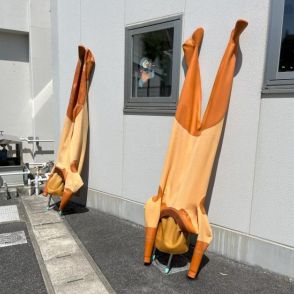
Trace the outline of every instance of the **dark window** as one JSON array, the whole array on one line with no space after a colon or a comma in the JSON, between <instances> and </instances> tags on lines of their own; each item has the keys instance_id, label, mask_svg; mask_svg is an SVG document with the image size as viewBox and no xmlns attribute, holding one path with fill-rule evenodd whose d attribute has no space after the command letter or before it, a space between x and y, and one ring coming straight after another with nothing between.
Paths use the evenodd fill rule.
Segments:
<instances>
[{"instance_id":1,"label":"dark window","mask_svg":"<svg viewBox=\"0 0 294 294\"><path fill-rule=\"evenodd\" d=\"M175 112L179 91L180 46L181 42L181 19L178 17L140 25L126 28L125 89L125 100L124 113L153 113L172 114Z\"/></svg>"},{"instance_id":2,"label":"dark window","mask_svg":"<svg viewBox=\"0 0 294 294\"><path fill-rule=\"evenodd\" d=\"M294 92L294 0L271 0L271 9L269 29L267 53L267 59L263 92Z\"/></svg>"},{"instance_id":3,"label":"dark window","mask_svg":"<svg viewBox=\"0 0 294 294\"><path fill-rule=\"evenodd\" d=\"M282 33L281 42L280 56L279 65L279 72L281 72L294 71L294 1L292 0L285 0L284 8L283 21Z\"/></svg>"},{"instance_id":4,"label":"dark window","mask_svg":"<svg viewBox=\"0 0 294 294\"><path fill-rule=\"evenodd\" d=\"M172 81L173 38L174 31L173 27L168 29L134 35L133 38L133 62L132 97L170 97L171 93Z\"/></svg>"}]
</instances>

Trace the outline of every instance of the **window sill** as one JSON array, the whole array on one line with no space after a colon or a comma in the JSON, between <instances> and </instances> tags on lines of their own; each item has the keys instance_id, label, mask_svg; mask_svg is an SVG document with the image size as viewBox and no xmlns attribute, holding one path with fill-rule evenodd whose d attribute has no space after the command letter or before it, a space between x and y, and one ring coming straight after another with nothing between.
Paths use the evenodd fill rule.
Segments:
<instances>
[{"instance_id":1,"label":"window sill","mask_svg":"<svg viewBox=\"0 0 294 294\"><path fill-rule=\"evenodd\" d=\"M261 92L262 95L273 94L294 94L294 86L292 87L273 86L272 86L271 87L263 88ZM263 97L261 98L267 98L265 97L267 96Z\"/></svg>"},{"instance_id":2,"label":"window sill","mask_svg":"<svg viewBox=\"0 0 294 294\"><path fill-rule=\"evenodd\" d=\"M165 108L159 107L161 108L155 107L144 107L146 108L140 107L125 107L124 110L124 115L133 115L131 114L138 115L159 115L174 116L176 111L176 107L169 108Z\"/></svg>"}]
</instances>

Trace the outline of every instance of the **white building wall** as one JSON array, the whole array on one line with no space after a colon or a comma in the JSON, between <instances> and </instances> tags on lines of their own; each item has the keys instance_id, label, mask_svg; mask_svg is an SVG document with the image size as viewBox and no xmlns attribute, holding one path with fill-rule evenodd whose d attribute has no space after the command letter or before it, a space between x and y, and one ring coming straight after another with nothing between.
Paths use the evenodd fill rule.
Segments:
<instances>
[{"instance_id":1,"label":"white building wall","mask_svg":"<svg viewBox=\"0 0 294 294\"><path fill-rule=\"evenodd\" d=\"M7 30L5 31L0 31L0 66L1 70L0 81L1 96L0 111L0 130L4 131L4 133L18 136L22 136L24 133L31 134L32 126L32 121L31 116L32 110L30 86L29 44L29 38L27 33L17 33ZM31 158L25 151L24 156Z\"/></svg>"},{"instance_id":2,"label":"white building wall","mask_svg":"<svg viewBox=\"0 0 294 294\"><path fill-rule=\"evenodd\" d=\"M0 82L1 96L0 119L0 129L7 134L19 136L32 135L32 114L31 85L29 55L29 0L13 0L9 1L5 0L0 0L0 37L1 41L0 58L0 65L1 71ZM32 157L30 146L25 143L23 156L25 161L30 161Z\"/></svg>"},{"instance_id":3,"label":"white building wall","mask_svg":"<svg viewBox=\"0 0 294 294\"><path fill-rule=\"evenodd\" d=\"M28 32L29 30L29 0L0 0L0 29L13 30L17 31Z\"/></svg>"},{"instance_id":4,"label":"white building wall","mask_svg":"<svg viewBox=\"0 0 294 294\"><path fill-rule=\"evenodd\" d=\"M30 20L29 24L30 30L30 52L31 78L32 82L31 86L31 90L33 102L33 110L32 114L33 122L33 130L32 135L40 138L41 139L54 139L55 134L55 130L58 125L56 118L56 114L58 110L53 100L52 73L52 56L51 33L51 25L50 0L30 0ZM35 149L35 162L54 160L54 142L50 143L40 142Z\"/></svg>"},{"instance_id":5,"label":"white building wall","mask_svg":"<svg viewBox=\"0 0 294 294\"><path fill-rule=\"evenodd\" d=\"M149 197L157 194L159 182L171 131L173 117L169 116L164 116L128 115L124 115L124 141L123 158L124 162L123 171L123 197L141 203L145 203ZM125 3L125 22L124 26L126 26L161 18L184 13L185 7L185 1L160 1L152 0L147 2L142 5L142 1L128 0ZM181 69L181 80L183 75L183 69ZM125 78L123 74L122 80Z\"/></svg>"},{"instance_id":6,"label":"white building wall","mask_svg":"<svg viewBox=\"0 0 294 294\"><path fill-rule=\"evenodd\" d=\"M291 171L292 161L291 147L294 140L288 132L294 122L290 115L293 104L291 99L261 99L261 95L266 47L269 0L251 1L207 0L195 1L189 0L175 1L161 0L140 1L134 0L116 1L102 0L98 1L90 0L61 1L51 0L55 9L55 22L54 45L57 49L54 53L58 69L54 74L55 94L58 98L61 125L65 114L77 57L77 44L82 43L93 51L96 59L96 64L89 95L89 107L90 119L88 173L86 181L88 185L87 205L101 209L139 223L143 223L143 205L150 196L156 194L172 125L173 116L123 115L124 87L124 35L126 26L178 14L183 14L182 43L199 26L204 27L205 31L200 57L203 93L203 111L206 106L217 69L225 49L231 31L237 19L244 18L250 23L240 38L240 50L224 137L212 192L209 198L209 219L216 229L215 240L211 247L214 250L243 261L257 264L276 271L274 264L278 254L272 254L270 262L266 254L274 248L280 248L278 244L282 243L291 251L285 255L294 265L293 236L289 232L294 231ZM292 267L286 265L277 271L294 276ZM183 68L181 68L181 85L184 78ZM281 143L274 138L281 138Z\"/></svg>"},{"instance_id":7,"label":"white building wall","mask_svg":"<svg viewBox=\"0 0 294 294\"><path fill-rule=\"evenodd\" d=\"M91 0L81 1L81 42L93 50L96 61L95 69L91 86L89 101L90 127L89 187L94 189L121 196L122 192L123 150L123 101L124 85L123 81L124 63L124 2L114 0L100 1L94 4ZM99 16L97 18L97 11L100 11Z\"/></svg>"},{"instance_id":8,"label":"white building wall","mask_svg":"<svg viewBox=\"0 0 294 294\"><path fill-rule=\"evenodd\" d=\"M1 44L0 53L0 61L1 75L0 80L1 96L0 119L0 129L8 134L23 137L36 136L42 139L54 139L55 124L56 120L50 121L54 108L52 92L51 49L50 0L0 0L0 40ZM33 144L23 143L23 157L24 162L53 160L54 156L54 147L53 143L41 143L34 149Z\"/></svg>"},{"instance_id":9,"label":"white building wall","mask_svg":"<svg viewBox=\"0 0 294 294\"><path fill-rule=\"evenodd\" d=\"M294 154L293 150L294 142L294 94L285 96L266 98L262 99L262 104L260 118L260 128L259 133L256 166L254 194L252 204L252 212L250 232L251 234L289 246L294 247L294 199L293 195L294 187L293 175L294 159Z\"/></svg>"}]
</instances>

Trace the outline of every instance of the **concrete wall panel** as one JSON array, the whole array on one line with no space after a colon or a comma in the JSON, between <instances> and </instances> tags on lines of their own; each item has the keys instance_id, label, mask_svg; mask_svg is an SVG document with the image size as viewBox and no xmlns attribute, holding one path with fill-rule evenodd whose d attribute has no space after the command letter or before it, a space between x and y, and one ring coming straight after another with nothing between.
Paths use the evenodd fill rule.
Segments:
<instances>
[{"instance_id":1,"label":"concrete wall panel","mask_svg":"<svg viewBox=\"0 0 294 294\"><path fill-rule=\"evenodd\" d=\"M59 91L55 94L58 95L59 104L60 130L63 126L63 124L71 88L78 56L78 46L80 43L80 0L65 0L63 1L57 1L56 8L56 12L58 16L58 50L59 70L58 74L59 80Z\"/></svg>"},{"instance_id":2,"label":"concrete wall panel","mask_svg":"<svg viewBox=\"0 0 294 294\"><path fill-rule=\"evenodd\" d=\"M145 116L129 115L125 117L124 156L123 183L123 197L142 203L145 203L148 199L150 197L157 194L161 174L170 136L173 119L173 117Z\"/></svg>"},{"instance_id":3,"label":"concrete wall panel","mask_svg":"<svg viewBox=\"0 0 294 294\"><path fill-rule=\"evenodd\" d=\"M0 29L17 30L15 31L29 32L29 0L0 0Z\"/></svg>"},{"instance_id":4,"label":"concrete wall panel","mask_svg":"<svg viewBox=\"0 0 294 294\"><path fill-rule=\"evenodd\" d=\"M293 115L294 109L294 100L292 96L288 98L270 98L262 100L262 105L260 119L259 141L257 153L254 196L252 205L251 234L280 243L294 247L294 199L293 195L294 187L293 175L294 159L293 144L294 146L294 119Z\"/></svg>"},{"instance_id":5,"label":"concrete wall panel","mask_svg":"<svg viewBox=\"0 0 294 294\"><path fill-rule=\"evenodd\" d=\"M50 0L30 0L30 11L31 21L30 26L35 27L51 29L51 25L50 14L51 10L50 5Z\"/></svg>"},{"instance_id":6,"label":"concrete wall panel","mask_svg":"<svg viewBox=\"0 0 294 294\"><path fill-rule=\"evenodd\" d=\"M34 106L33 111L33 134L40 139L54 139L55 133L55 129L58 128L58 119L56 119L56 106L53 99L52 80L52 49L51 26L51 19L50 0L30 0L30 61L32 81L31 89L32 93ZM35 153L35 162L41 162L50 160L54 160L54 143L49 143L41 142L36 146Z\"/></svg>"},{"instance_id":7,"label":"concrete wall panel","mask_svg":"<svg viewBox=\"0 0 294 294\"><path fill-rule=\"evenodd\" d=\"M122 189L122 160L123 138L123 119L124 65L124 1L95 1L87 0L81 2L81 40L84 45L92 50L95 57L96 63L90 90L89 95L89 106L90 128L89 136L90 144L89 173L89 187L98 190L117 195L121 195Z\"/></svg>"},{"instance_id":8,"label":"concrete wall panel","mask_svg":"<svg viewBox=\"0 0 294 294\"><path fill-rule=\"evenodd\" d=\"M8 31L6 32L0 32L0 41L1 45L0 50L0 66L1 70L0 83L1 95L0 118L0 128L7 134L18 136L26 136L32 134L32 106L30 82L29 46L29 39L27 34L16 34ZM30 146L24 143L24 161L31 160Z\"/></svg>"},{"instance_id":9,"label":"concrete wall panel","mask_svg":"<svg viewBox=\"0 0 294 294\"><path fill-rule=\"evenodd\" d=\"M152 19L156 19L176 14L180 14L184 12L185 8L185 2L187 1L181 0L164 0L158 1L154 0L146 1L131 0L127 0L125 5L126 9L125 16L125 20L127 25L147 21Z\"/></svg>"}]
</instances>

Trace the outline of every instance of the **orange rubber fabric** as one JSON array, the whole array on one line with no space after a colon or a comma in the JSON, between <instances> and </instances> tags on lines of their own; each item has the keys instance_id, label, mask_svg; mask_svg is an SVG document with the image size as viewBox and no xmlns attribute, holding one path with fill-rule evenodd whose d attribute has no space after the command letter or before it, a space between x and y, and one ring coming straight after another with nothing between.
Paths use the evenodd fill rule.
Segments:
<instances>
[{"instance_id":1,"label":"orange rubber fabric","mask_svg":"<svg viewBox=\"0 0 294 294\"><path fill-rule=\"evenodd\" d=\"M94 67L95 60L91 51L83 46L79 46L78 51L79 54L77 63L69 102L62 132L60 140L57 158L55 165L47 182L43 194L48 196L48 194L61 196L61 203L59 209L63 210L70 200L73 194L79 190L83 185L83 181L80 175L83 165L85 154L87 141L88 127L88 92L90 75Z\"/></svg>"},{"instance_id":2,"label":"orange rubber fabric","mask_svg":"<svg viewBox=\"0 0 294 294\"><path fill-rule=\"evenodd\" d=\"M193 34L183 45L185 61L188 68L176 113L168 149L157 195L150 198L145 205L145 226L147 235L144 257L145 262L151 255L150 251L154 245L154 239L150 240L149 230L155 236L154 231L158 226L161 215L174 217L184 230L189 233L194 233L198 235L197 242L192 260L189 276L193 277L197 273L199 265L199 252L203 253L212 239L212 232L205 209L204 204L214 159L219 142L226 113L227 113L235 68L240 35L247 25L246 21L238 20L230 36L228 44L218 70L207 107L201 121L201 106L202 96L200 72L198 56L204 32L203 28L198 28Z\"/></svg>"}]
</instances>

